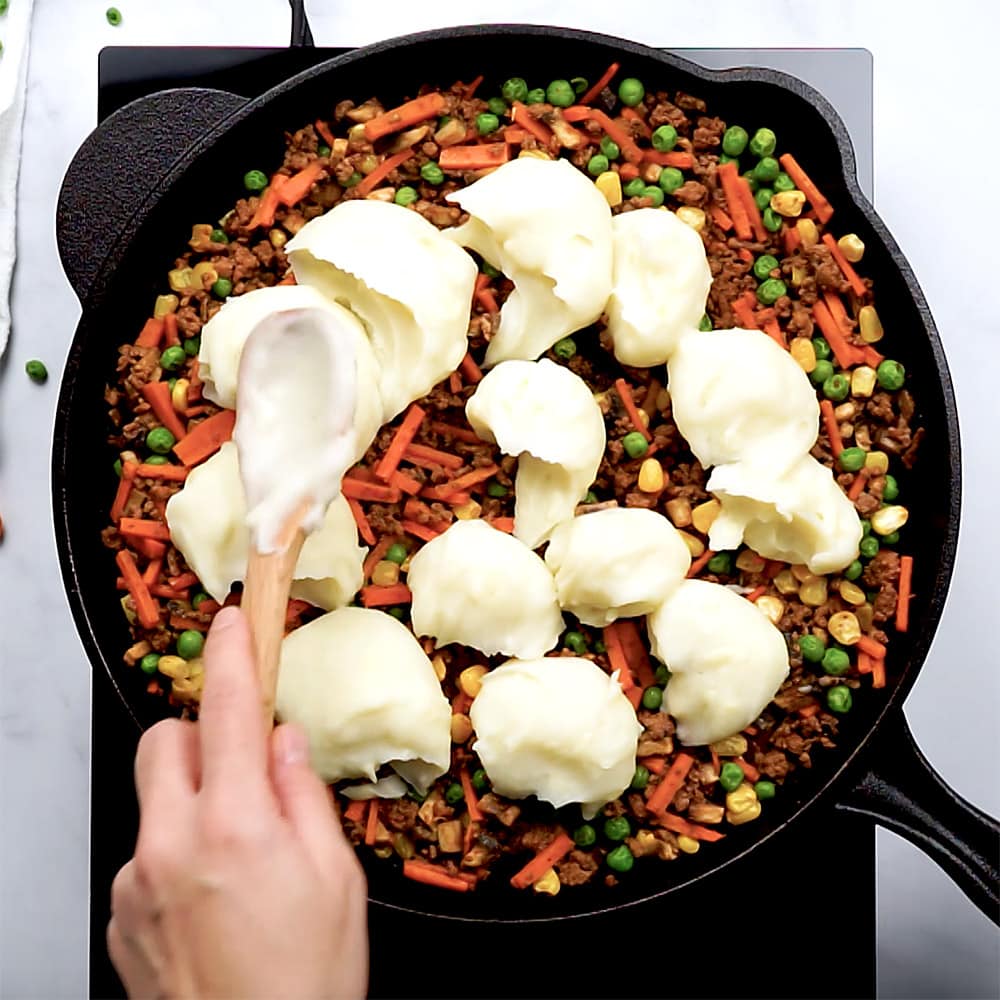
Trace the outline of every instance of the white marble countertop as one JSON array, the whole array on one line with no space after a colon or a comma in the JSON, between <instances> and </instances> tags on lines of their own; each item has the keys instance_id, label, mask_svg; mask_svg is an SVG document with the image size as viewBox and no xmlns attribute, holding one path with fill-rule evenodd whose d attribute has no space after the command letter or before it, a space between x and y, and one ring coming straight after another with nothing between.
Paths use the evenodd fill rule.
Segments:
<instances>
[{"instance_id":1,"label":"white marble countertop","mask_svg":"<svg viewBox=\"0 0 1000 1000\"><path fill-rule=\"evenodd\" d=\"M971 249L994 206L968 211L1000 160L1000 132L994 123L996 6L973 0L954 0L944 8L927 0L806 4L785 0L762 7L727 1L696 5L671 18L648 5L619 18L620 5L594 1L490 4L477 0L434 6L385 0L374 18L358 15L356 5L310 0L310 14L318 44L355 44L438 25L487 21L557 23L621 34L661 46L861 46L873 52L875 83L875 177L877 205L917 273L938 323L955 379L962 421L966 496L961 543L949 604L928 662L906 706L917 741L950 785L986 810L1000 814L998 774L1000 685L992 626L998 610L993 574L1000 556L993 513L999 483L993 434L998 414L994 354L1000 339L1000 317L993 303L995 256ZM0 553L0 991L3 997L72 997L86 994L88 857L89 668L76 637L62 592L51 525L48 466L59 375L80 310L55 255L53 211L63 170L95 119L97 51L107 44L283 45L289 28L285 0L243 0L238 4L183 0L155 4L116 0L125 20L117 30L106 24L104 0L36 0L20 192L13 337L0 374L0 505L8 533ZM879 986L882 997L987 997L999 992L996 932L929 861L889 833L878 838ZM28 383L22 365L31 357L44 358L52 377L44 388ZM849 961L849 929L839 938Z\"/></svg>"}]
</instances>

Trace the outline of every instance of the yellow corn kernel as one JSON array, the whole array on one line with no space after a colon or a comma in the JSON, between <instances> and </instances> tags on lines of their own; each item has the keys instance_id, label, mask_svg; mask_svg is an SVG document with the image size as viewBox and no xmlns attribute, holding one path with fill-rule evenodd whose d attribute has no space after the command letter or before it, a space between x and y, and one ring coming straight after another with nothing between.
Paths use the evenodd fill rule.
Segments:
<instances>
[{"instance_id":1,"label":"yellow corn kernel","mask_svg":"<svg viewBox=\"0 0 1000 1000\"><path fill-rule=\"evenodd\" d=\"M802 370L807 373L811 372L816 368L817 360L811 339L803 337L797 337L790 341L789 350L792 357Z\"/></svg>"},{"instance_id":2,"label":"yellow corn kernel","mask_svg":"<svg viewBox=\"0 0 1000 1000\"><path fill-rule=\"evenodd\" d=\"M194 276L193 269L189 268L179 268L168 271L168 284L172 291L180 293L190 290L192 287Z\"/></svg>"},{"instance_id":3,"label":"yellow corn kernel","mask_svg":"<svg viewBox=\"0 0 1000 1000\"><path fill-rule=\"evenodd\" d=\"M199 290L211 286L218 278L218 274L214 266L209 261L202 261L194 266L193 271L193 279L191 284L194 289Z\"/></svg>"},{"instance_id":4,"label":"yellow corn kernel","mask_svg":"<svg viewBox=\"0 0 1000 1000\"><path fill-rule=\"evenodd\" d=\"M688 548L692 558L699 558L705 551L705 546L703 542L695 536L685 531L679 531L678 533Z\"/></svg>"},{"instance_id":5,"label":"yellow corn kernel","mask_svg":"<svg viewBox=\"0 0 1000 1000\"><path fill-rule=\"evenodd\" d=\"M842 611L832 615L828 621L827 630L834 639L843 645L853 645L857 643L861 635L860 624L856 615L849 611Z\"/></svg>"},{"instance_id":6,"label":"yellow corn kernel","mask_svg":"<svg viewBox=\"0 0 1000 1000\"><path fill-rule=\"evenodd\" d=\"M693 508L691 513L693 526L703 534L707 534L715 520L721 511L721 505L719 501L713 498Z\"/></svg>"},{"instance_id":7,"label":"yellow corn kernel","mask_svg":"<svg viewBox=\"0 0 1000 1000\"><path fill-rule=\"evenodd\" d=\"M702 209L692 206L685 205L677 209L676 214L679 219L697 232L702 232L706 223L706 216Z\"/></svg>"},{"instance_id":8,"label":"yellow corn kernel","mask_svg":"<svg viewBox=\"0 0 1000 1000\"><path fill-rule=\"evenodd\" d=\"M807 275L806 268L801 265L793 264L791 272L791 280L793 287L800 287L803 283Z\"/></svg>"},{"instance_id":9,"label":"yellow corn kernel","mask_svg":"<svg viewBox=\"0 0 1000 1000\"><path fill-rule=\"evenodd\" d=\"M648 830L639 830L636 834L634 840L634 845L630 845L633 854L637 857L643 857L655 855L659 842L654 834Z\"/></svg>"},{"instance_id":10,"label":"yellow corn kernel","mask_svg":"<svg viewBox=\"0 0 1000 1000\"><path fill-rule=\"evenodd\" d=\"M463 693L471 698L475 698L480 692L482 685L482 681L488 672L486 667L481 665L475 665L467 668L462 671L459 676L459 686Z\"/></svg>"},{"instance_id":11,"label":"yellow corn kernel","mask_svg":"<svg viewBox=\"0 0 1000 1000\"><path fill-rule=\"evenodd\" d=\"M665 504L667 515L676 528L683 528L692 524L692 512L690 503L687 498L674 498Z\"/></svg>"},{"instance_id":12,"label":"yellow corn kernel","mask_svg":"<svg viewBox=\"0 0 1000 1000\"><path fill-rule=\"evenodd\" d=\"M704 802L691 805L688 811L688 815L691 820L697 823L701 823L713 825L721 823L725 815L725 810L723 807L710 802Z\"/></svg>"},{"instance_id":13,"label":"yellow corn kernel","mask_svg":"<svg viewBox=\"0 0 1000 1000\"><path fill-rule=\"evenodd\" d=\"M790 567L790 571L793 575L795 579L801 583L813 576L812 572L805 564L795 564Z\"/></svg>"},{"instance_id":14,"label":"yellow corn kernel","mask_svg":"<svg viewBox=\"0 0 1000 1000\"><path fill-rule=\"evenodd\" d=\"M781 571L774 579L773 582L777 590L783 595L787 596L796 593L800 584L789 569Z\"/></svg>"},{"instance_id":15,"label":"yellow corn kernel","mask_svg":"<svg viewBox=\"0 0 1000 1000\"><path fill-rule=\"evenodd\" d=\"M616 207L621 204L623 200L622 188L619 174L610 170L602 173L596 178L595 184L600 193L604 196L610 207Z\"/></svg>"},{"instance_id":16,"label":"yellow corn kernel","mask_svg":"<svg viewBox=\"0 0 1000 1000\"><path fill-rule=\"evenodd\" d=\"M726 815L728 822L732 825L741 825L757 819L761 814L761 803L755 798L754 802L746 808L738 811L727 810Z\"/></svg>"},{"instance_id":17,"label":"yellow corn kernel","mask_svg":"<svg viewBox=\"0 0 1000 1000\"><path fill-rule=\"evenodd\" d=\"M866 305L859 310L859 323L861 339L866 343L875 343L881 340L884 335L884 331L880 319L874 306Z\"/></svg>"},{"instance_id":18,"label":"yellow corn kernel","mask_svg":"<svg viewBox=\"0 0 1000 1000\"><path fill-rule=\"evenodd\" d=\"M176 655L165 655L160 657L157 666L160 673L173 679L179 679L188 675L188 662L181 657Z\"/></svg>"},{"instance_id":19,"label":"yellow corn kernel","mask_svg":"<svg viewBox=\"0 0 1000 1000\"><path fill-rule=\"evenodd\" d=\"M870 519L872 530L880 535L888 535L902 528L908 520L908 509L899 505L892 505L880 509L874 512Z\"/></svg>"},{"instance_id":20,"label":"yellow corn kernel","mask_svg":"<svg viewBox=\"0 0 1000 1000\"><path fill-rule=\"evenodd\" d=\"M395 198L396 190L394 187L381 187L366 196L366 200L374 200L389 203L393 203Z\"/></svg>"},{"instance_id":21,"label":"yellow corn kernel","mask_svg":"<svg viewBox=\"0 0 1000 1000\"><path fill-rule=\"evenodd\" d=\"M866 596L863 590L851 581L845 580L841 580L838 586L838 592L843 600L848 603L855 606L860 606L866 603Z\"/></svg>"},{"instance_id":22,"label":"yellow corn kernel","mask_svg":"<svg viewBox=\"0 0 1000 1000\"><path fill-rule=\"evenodd\" d=\"M885 452L879 451L871 451L866 454L865 461L865 469L872 475L878 476L887 474L889 467L889 457Z\"/></svg>"},{"instance_id":23,"label":"yellow corn kernel","mask_svg":"<svg viewBox=\"0 0 1000 1000\"><path fill-rule=\"evenodd\" d=\"M739 757L746 753L748 748L748 742L742 734L735 734L713 742L710 745L710 749L714 751L720 756L728 756Z\"/></svg>"},{"instance_id":24,"label":"yellow corn kernel","mask_svg":"<svg viewBox=\"0 0 1000 1000\"><path fill-rule=\"evenodd\" d=\"M812 607L820 607L827 599L827 581L825 577L811 576L801 584L798 594L799 598L802 603Z\"/></svg>"},{"instance_id":25,"label":"yellow corn kernel","mask_svg":"<svg viewBox=\"0 0 1000 1000\"><path fill-rule=\"evenodd\" d=\"M663 167L654 163L647 163L642 168L640 172L641 178L648 184L652 185L658 183Z\"/></svg>"},{"instance_id":26,"label":"yellow corn kernel","mask_svg":"<svg viewBox=\"0 0 1000 1000\"><path fill-rule=\"evenodd\" d=\"M874 391L877 379L877 374L875 370L869 366L863 365L854 369L851 374L851 391L852 395L860 397L870 397Z\"/></svg>"},{"instance_id":27,"label":"yellow corn kernel","mask_svg":"<svg viewBox=\"0 0 1000 1000\"><path fill-rule=\"evenodd\" d=\"M342 159L347 155L349 143L349 140L345 138L335 138L331 151L330 160L337 160Z\"/></svg>"},{"instance_id":28,"label":"yellow corn kernel","mask_svg":"<svg viewBox=\"0 0 1000 1000\"><path fill-rule=\"evenodd\" d=\"M183 413L187 408L187 396L190 383L188 379L184 378L178 378L171 392L171 401L174 409L179 412Z\"/></svg>"},{"instance_id":29,"label":"yellow corn kernel","mask_svg":"<svg viewBox=\"0 0 1000 1000\"><path fill-rule=\"evenodd\" d=\"M523 149L518 154L519 158L532 158L546 160L552 159L547 153L540 149Z\"/></svg>"},{"instance_id":30,"label":"yellow corn kernel","mask_svg":"<svg viewBox=\"0 0 1000 1000\"><path fill-rule=\"evenodd\" d=\"M656 458L648 458L641 463L638 478L638 487L640 491L648 493L659 493L664 487L664 475L662 466Z\"/></svg>"},{"instance_id":31,"label":"yellow corn kernel","mask_svg":"<svg viewBox=\"0 0 1000 1000\"><path fill-rule=\"evenodd\" d=\"M558 875L554 869L550 867L538 880L533 883L533 891L554 896L560 892L561 884Z\"/></svg>"},{"instance_id":32,"label":"yellow corn kernel","mask_svg":"<svg viewBox=\"0 0 1000 1000\"><path fill-rule=\"evenodd\" d=\"M479 518L482 510L481 506L477 501L470 499L470 500L454 508L455 517L460 520L473 520Z\"/></svg>"},{"instance_id":33,"label":"yellow corn kernel","mask_svg":"<svg viewBox=\"0 0 1000 1000\"><path fill-rule=\"evenodd\" d=\"M176 312L179 306L179 300L177 295L172 294L160 295L156 297L153 314L155 318L162 318L166 315Z\"/></svg>"},{"instance_id":34,"label":"yellow corn kernel","mask_svg":"<svg viewBox=\"0 0 1000 1000\"><path fill-rule=\"evenodd\" d=\"M777 625L781 620L784 614L785 608L785 603L779 598L772 595L763 595L755 601L755 605L768 620L773 624Z\"/></svg>"},{"instance_id":35,"label":"yellow corn kernel","mask_svg":"<svg viewBox=\"0 0 1000 1000\"><path fill-rule=\"evenodd\" d=\"M390 560L381 560L375 566L372 572L372 583L377 586L391 586L398 583L400 575L400 565Z\"/></svg>"},{"instance_id":36,"label":"yellow corn kernel","mask_svg":"<svg viewBox=\"0 0 1000 1000\"><path fill-rule=\"evenodd\" d=\"M458 744L465 743L471 737L473 730L472 724L469 716L461 713L454 713L451 718L450 730L452 742Z\"/></svg>"},{"instance_id":37,"label":"yellow corn kernel","mask_svg":"<svg viewBox=\"0 0 1000 1000\"><path fill-rule=\"evenodd\" d=\"M700 845L698 841L684 834L677 836L677 843L678 847L683 853L690 854L694 854L699 851Z\"/></svg>"},{"instance_id":38,"label":"yellow corn kernel","mask_svg":"<svg viewBox=\"0 0 1000 1000\"><path fill-rule=\"evenodd\" d=\"M444 681L447 671L447 667L444 659L440 654L434 656L431 661L435 674L439 682Z\"/></svg>"},{"instance_id":39,"label":"yellow corn kernel","mask_svg":"<svg viewBox=\"0 0 1000 1000\"><path fill-rule=\"evenodd\" d=\"M286 232L284 230L277 228L272 228L268 234L269 241L273 247L281 249L287 242L288 237Z\"/></svg>"},{"instance_id":40,"label":"yellow corn kernel","mask_svg":"<svg viewBox=\"0 0 1000 1000\"><path fill-rule=\"evenodd\" d=\"M745 781L735 789L727 793L725 801L727 812L739 813L752 808L758 801L756 793L752 785Z\"/></svg>"},{"instance_id":41,"label":"yellow corn kernel","mask_svg":"<svg viewBox=\"0 0 1000 1000\"><path fill-rule=\"evenodd\" d=\"M855 403L851 401L847 401L837 406L833 411L835 419L839 422L850 421L857 415L857 407Z\"/></svg>"},{"instance_id":42,"label":"yellow corn kernel","mask_svg":"<svg viewBox=\"0 0 1000 1000\"><path fill-rule=\"evenodd\" d=\"M854 232L843 236L836 242L845 259L852 263L856 263L862 260L865 250L865 246L862 240Z\"/></svg>"},{"instance_id":43,"label":"yellow corn kernel","mask_svg":"<svg viewBox=\"0 0 1000 1000\"><path fill-rule=\"evenodd\" d=\"M874 622L874 609L872 604L865 603L857 608L856 613L863 631L868 632L872 629Z\"/></svg>"},{"instance_id":44,"label":"yellow corn kernel","mask_svg":"<svg viewBox=\"0 0 1000 1000\"><path fill-rule=\"evenodd\" d=\"M210 224L193 224L192 229L191 236L189 240L189 244L193 249L198 250L204 249L204 244L212 242L211 237L214 227Z\"/></svg>"},{"instance_id":45,"label":"yellow corn kernel","mask_svg":"<svg viewBox=\"0 0 1000 1000\"><path fill-rule=\"evenodd\" d=\"M756 553L749 549L743 549L737 556L735 562L736 568L744 572L753 573L762 573L766 566L766 560Z\"/></svg>"},{"instance_id":46,"label":"yellow corn kernel","mask_svg":"<svg viewBox=\"0 0 1000 1000\"><path fill-rule=\"evenodd\" d=\"M776 192L770 199L770 206L773 211L783 216L796 218L800 216L805 204L805 194L798 190Z\"/></svg>"},{"instance_id":47,"label":"yellow corn kernel","mask_svg":"<svg viewBox=\"0 0 1000 1000\"><path fill-rule=\"evenodd\" d=\"M437 824L436 830L439 848L442 853L463 853L463 832L461 820L456 819Z\"/></svg>"},{"instance_id":48,"label":"yellow corn kernel","mask_svg":"<svg viewBox=\"0 0 1000 1000\"><path fill-rule=\"evenodd\" d=\"M819 241L818 231L814 221L807 218L800 218L796 223L796 228L798 235L803 247L807 249L814 247Z\"/></svg>"},{"instance_id":49,"label":"yellow corn kernel","mask_svg":"<svg viewBox=\"0 0 1000 1000\"><path fill-rule=\"evenodd\" d=\"M120 605L129 623L135 625L138 620L130 594L125 594L120 599Z\"/></svg>"},{"instance_id":50,"label":"yellow corn kernel","mask_svg":"<svg viewBox=\"0 0 1000 1000\"><path fill-rule=\"evenodd\" d=\"M150 643L144 639L130 646L123 656L124 662L129 666L133 666L146 655L153 651Z\"/></svg>"},{"instance_id":51,"label":"yellow corn kernel","mask_svg":"<svg viewBox=\"0 0 1000 1000\"><path fill-rule=\"evenodd\" d=\"M644 427L648 428L650 420L649 414L645 412L642 408L638 410L638 415L640 422Z\"/></svg>"}]
</instances>

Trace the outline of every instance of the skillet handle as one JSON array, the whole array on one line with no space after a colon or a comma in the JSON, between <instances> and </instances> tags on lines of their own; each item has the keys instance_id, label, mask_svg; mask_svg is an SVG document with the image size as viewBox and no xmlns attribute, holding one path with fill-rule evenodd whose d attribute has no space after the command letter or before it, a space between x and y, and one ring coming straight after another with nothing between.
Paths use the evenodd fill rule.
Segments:
<instances>
[{"instance_id":1,"label":"skillet handle","mask_svg":"<svg viewBox=\"0 0 1000 1000\"><path fill-rule=\"evenodd\" d=\"M973 903L995 923L1000 924L1000 824L960 796L943 781L917 747L902 712L883 720L875 744L865 756L868 768L837 804L838 810L865 816L900 835L926 853L951 877Z\"/></svg>"},{"instance_id":2,"label":"skillet handle","mask_svg":"<svg viewBox=\"0 0 1000 1000\"><path fill-rule=\"evenodd\" d=\"M106 118L84 141L68 166L57 201L56 222L57 245L63 268L80 301L84 301L92 283L120 234L189 144L241 107L247 99L228 92L206 88L181 88L155 93L126 105Z\"/></svg>"},{"instance_id":3,"label":"skillet handle","mask_svg":"<svg viewBox=\"0 0 1000 1000\"><path fill-rule=\"evenodd\" d=\"M315 44L305 7L305 0L288 0L291 8L291 25L290 48L314 48Z\"/></svg>"}]
</instances>

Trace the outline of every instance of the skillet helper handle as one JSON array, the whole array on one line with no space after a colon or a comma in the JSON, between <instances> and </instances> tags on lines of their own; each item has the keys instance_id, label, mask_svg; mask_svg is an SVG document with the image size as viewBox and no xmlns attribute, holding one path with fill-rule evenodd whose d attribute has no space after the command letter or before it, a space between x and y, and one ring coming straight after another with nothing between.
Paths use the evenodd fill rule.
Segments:
<instances>
[{"instance_id":1,"label":"skillet helper handle","mask_svg":"<svg viewBox=\"0 0 1000 1000\"><path fill-rule=\"evenodd\" d=\"M305 0L289 0L291 11L291 27L290 48L314 48L315 44L305 7Z\"/></svg>"},{"instance_id":2,"label":"skillet helper handle","mask_svg":"<svg viewBox=\"0 0 1000 1000\"><path fill-rule=\"evenodd\" d=\"M929 856L951 877L973 903L995 923L1000 924L1000 824L960 796L943 781L917 747L903 715L899 713L897 718L885 718L875 744L864 757L872 762L849 793L837 803L838 810L865 816L900 835Z\"/></svg>"}]
</instances>

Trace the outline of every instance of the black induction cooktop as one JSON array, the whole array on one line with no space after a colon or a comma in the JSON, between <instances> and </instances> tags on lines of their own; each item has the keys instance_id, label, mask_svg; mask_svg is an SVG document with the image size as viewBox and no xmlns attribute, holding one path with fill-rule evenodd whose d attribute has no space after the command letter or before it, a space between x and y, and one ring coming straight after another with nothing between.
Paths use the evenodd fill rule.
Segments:
<instances>
[{"instance_id":1,"label":"black induction cooktop","mask_svg":"<svg viewBox=\"0 0 1000 1000\"><path fill-rule=\"evenodd\" d=\"M402 915L377 906L370 909L371 997L561 997L782 998L873 997L875 992L875 829L863 821L818 808L795 823L794 831L765 843L751 857L661 901L603 916L572 919L549 925L467 924ZM90 996L123 997L124 991L108 960L105 945L111 880L132 854L138 823L131 768L139 733L103 670L92 672L92 719ZM131 101L164 88L199 85L253 97L286 77L345 50L335 49L128 48L105 48L99 61L99 118ZM783 69L778 49L773 63Z\"/></svg>"}]
</instances>

